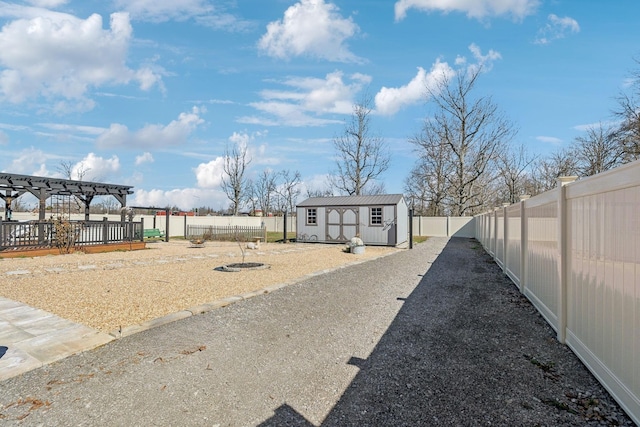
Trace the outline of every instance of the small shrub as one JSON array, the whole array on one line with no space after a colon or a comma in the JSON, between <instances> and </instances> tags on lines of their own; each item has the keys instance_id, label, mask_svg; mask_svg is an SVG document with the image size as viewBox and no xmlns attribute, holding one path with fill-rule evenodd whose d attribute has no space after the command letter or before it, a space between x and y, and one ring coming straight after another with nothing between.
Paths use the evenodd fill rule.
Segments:
<instances>
[{"instance_id":1,"label":"small shrub","mask_svg":"<svg viewBox=\"0 0 640 427\"><path fill-rule=\"evenodd\" d=\"M72 224L69 220L59 217L53 220L53 231L54 235L53 244L59 250L61 254L69 254L75 246L77 240L79 236L81 227L79 224Z\"/></svg>"}]
</instances>

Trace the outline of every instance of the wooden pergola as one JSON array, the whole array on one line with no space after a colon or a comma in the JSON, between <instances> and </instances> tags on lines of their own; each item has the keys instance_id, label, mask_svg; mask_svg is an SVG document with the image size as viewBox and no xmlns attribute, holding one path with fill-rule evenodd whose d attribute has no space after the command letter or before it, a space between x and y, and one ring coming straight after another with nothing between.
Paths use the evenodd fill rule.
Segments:
<instances>
[{"instance_id":1,"label":"wooden pergola","mask_svg":"<svg viewBox=\"0 0 640 427\"><path fill-rule=\"evenodd\" d=\"M46 212L46 200L52 196L73 196L84 205L85 219L89 221L89 210L92 200L97 196L113 196L125 208L127 195L133 194L132 186L128 186L94 182L14 174L0 173L0 197L5 201L5 220L11 220L11 202L25 193L30 193L39 200L39 220L44 220Z\"/></svg>"}]
</instances>

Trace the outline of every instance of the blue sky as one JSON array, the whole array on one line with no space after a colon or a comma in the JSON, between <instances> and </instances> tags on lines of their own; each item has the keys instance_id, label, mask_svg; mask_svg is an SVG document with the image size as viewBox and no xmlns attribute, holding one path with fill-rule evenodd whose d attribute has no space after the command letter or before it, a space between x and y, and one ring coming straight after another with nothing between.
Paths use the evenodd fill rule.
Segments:
<instances>
[{"instance_id":1,"label":"blue sky","mask_svg":"<svg viewBox=\"0 0 640 427\"><path fill-rule=\"evenodd\" d=\"M138 205L225 208L229 203L220 187L224 150L234 144L247 144L251 160L247 174L252 179L266 169L300 171L304 188L322 189L336 162L332 139L343 131L355 103L368 93L375 102L371 125L375 134L385 139L392 155L391 167L382 178L388 193L402 193L404 180L415 161L410 140L430 113L425 88L441 75L481 63L485 71L478 83L475 95L490 95L519 131L512 144L525 146L532 154L544 155L571 143L587 126L610 121L616 95L627 88L640 56L640 3L636 0L597 1L593 0L296 0L32 0L20 2L0 0L0 170L10 173L60 177L60 164L72 164L86 179L135 186L128 203Z\"/></svg>"}]
</instances>

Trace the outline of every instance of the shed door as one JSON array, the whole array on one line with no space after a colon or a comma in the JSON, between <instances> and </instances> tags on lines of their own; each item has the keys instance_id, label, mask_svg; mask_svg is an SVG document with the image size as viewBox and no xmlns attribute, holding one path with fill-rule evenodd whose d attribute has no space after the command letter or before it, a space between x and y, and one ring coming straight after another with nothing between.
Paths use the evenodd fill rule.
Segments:
<instances>
[{"instance_id":1,"label":"shed door","mask_svg":"<svg viewBox=\"0 0 640 427\"><path fill-rule=\"evenodd\" d=\"M347 242L359 232L359 210L357 207L343 208L332 208L328 207L326 210L326 223L327 227L326 238L326 242Z\"/></svg>"}]
</instances>

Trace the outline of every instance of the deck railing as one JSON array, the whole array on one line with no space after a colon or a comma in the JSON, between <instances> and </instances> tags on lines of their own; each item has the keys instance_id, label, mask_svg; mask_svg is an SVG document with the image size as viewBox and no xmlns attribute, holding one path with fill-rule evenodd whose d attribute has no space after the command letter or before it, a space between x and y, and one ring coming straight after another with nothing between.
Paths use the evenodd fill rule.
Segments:
<instances>
[{"instance_id":1,"label":"deck railing","mask_svg":"<svg viewBox=\"0 0 640 427\"><path fill-rule=\"evenodd\" d=\"M24 222L6 221L0 221L0 250L17 249L54 248L63 245L77 246L96 245L132 241L143 240L143 222L100 221L74 221L47 220L43 221L28 221Z\"/></svg>"},{"instance_id":2,"label":"deck railing","mask_svg":"<svg viewBox=\"0 0 640 427\"><path fill-rule=\"evenodd\" d=\"M608 390L636 423L640 424L640 310L640 202L640 160L604 173L574 182L561 178L556 189L476 217L476 237L555 330L560 341L567 344Z\"/></svg>"}]
</instances>

